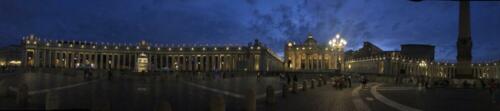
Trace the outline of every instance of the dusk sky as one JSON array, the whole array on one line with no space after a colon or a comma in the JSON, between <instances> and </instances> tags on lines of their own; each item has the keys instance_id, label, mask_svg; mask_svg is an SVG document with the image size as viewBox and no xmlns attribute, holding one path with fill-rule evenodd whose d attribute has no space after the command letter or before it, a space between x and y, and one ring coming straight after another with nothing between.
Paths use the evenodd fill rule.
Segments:
<instances>
[{"instance_id":1,"label":"dusk sky","mask_svg":"<svg viewBox=\"0 0 500 111\"><path fill-rule=\"evenodd\" d=\"M455 45L458 31L458 2L437 1L411 2L407 0L0 0L0 45L5 46L11 44L18 44L23 36L34 34L42 38L60 40L79 40L130 43L136 43L143 39L153 43L220 44L246 44L257 38L277 52L282 54L285 41L292 40L298 42L303 42L308 32L312 33L316 40L324 44L338 32L349 41L346 49L359 49L364 41L369 41L385 50L399 50L400 44L431 44L436 46L436 59L441 60L454 60L456 55ZM476 61L481 60L500 59L500 2L473 2L471 6L472 20L473 56Z\"/></svg>"}]
</instances>

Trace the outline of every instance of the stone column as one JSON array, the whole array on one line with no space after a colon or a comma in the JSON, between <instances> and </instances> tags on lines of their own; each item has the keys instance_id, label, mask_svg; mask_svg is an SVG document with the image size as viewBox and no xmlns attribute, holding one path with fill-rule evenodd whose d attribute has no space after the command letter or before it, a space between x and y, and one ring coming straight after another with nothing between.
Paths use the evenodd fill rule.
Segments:
<instances>
[{"instance_id":1,"label":"stone column","mask_svg":"<svg viewBox=\"0 0 500 111\"><path fill-rule=\"evenodd\" d=\"M127 53L128 59L127 58L128 64L128 69L133 71L134 69L134 65L133 67L132 63L134 59L135 58L131 58L134 56L130 53Z\"/></svg>"},{"instance_id":2,"label":"stone column","mask_svg":"<svg viewBox=\"0 0 500 111\"><path fill-rule=\"evenodd\" d=\"M193 60L192 55L188 55L187 58L187 69L185 70L190 71L192 71L193 64L192 63L192 58Z\"/></svg>"},{"instance_id":3,"label":"stone column","mask_svg":"<svg viewBox=\"0 0 500 111\"><path fill-rule=\"evenodd\" d=\"M52 68L52 63L53 65L52 60L52 55L53 57L52 52L51 50L48 50L48 56L47 61L48 59L47 64L49 68Z\"/></svg>"}]
</instances>

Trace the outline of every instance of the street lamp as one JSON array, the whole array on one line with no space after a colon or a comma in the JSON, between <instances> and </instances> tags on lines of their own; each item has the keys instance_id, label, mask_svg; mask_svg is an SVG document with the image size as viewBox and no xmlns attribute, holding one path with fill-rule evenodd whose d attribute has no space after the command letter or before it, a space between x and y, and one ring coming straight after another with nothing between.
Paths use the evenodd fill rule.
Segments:
<instances>
[{"instance_id":1,"label":"street lamp","mask_svg":"<svg viewBox=\"0 0 500 111\"><path fill-rule=\"evenodd\" d=\"M338 34L335 35L337 36L333 39L329 41L329 44L330 46L339 50L344 48L347 43L345 40L346 39L340 38L340 35Z\"/></svg>"},{"instance_id":2,"label":"street lamp","mask_svg":"<svg viewBox=\"0 0 500 111\"><path fill-rule=\"evenodd\" d=\"M334 38L327 43L333 48L336 49L338 57L337 60L338 61L337 64L337 69L338 69L340 73L341 71L341 57L340 57L344 47L347 45L347 41L345 39L341 38L339 34L336 34L335 38Z\"/></svg>"}]
</instances>

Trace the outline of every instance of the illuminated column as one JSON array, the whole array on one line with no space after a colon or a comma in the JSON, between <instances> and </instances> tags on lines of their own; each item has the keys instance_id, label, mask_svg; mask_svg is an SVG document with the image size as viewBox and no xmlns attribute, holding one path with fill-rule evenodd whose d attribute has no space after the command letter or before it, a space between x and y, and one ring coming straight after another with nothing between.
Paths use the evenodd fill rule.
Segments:
<instances>
[{"instance_id":1,"label":"illuminated column","mask_svg":"<svg viewBox=\"0 0 500 111\"><path fill-rule=\"evenodd\" d=\"M233 55L229 57L232 59L230 59L231 61L231 66L230 70L233 71L235 70L235 56Z\"/></svg>"},{"instance_id":2,"label":"illuminated column","mask_svg":"<svg viewBox=\"0 0 500 111\"><path fill-rule=\"evenodd\" d=\"M162 66L162 61L163 63L162 59L163 59L161 54L159 53L156 54L157 60L156 58L157 63L156 61L157 67L156 65L157 69L157 70L161 70Z\"/></svg>"},{"instance_id":3,"label":"illuminated column","mask_svg":"<svg viewBox=\"0 0 500 111\"><path fill-rule=\"evenodd\" d=\"M298 69L302 70L304 70L300 68L303 67L301 65L303 64L301 60L302 60L303 56L301 54L297 53L296 52L294 58L291 58L296 60L294 61L292 61L292 63L294 66L293 70L300 70Z\"/></svg>"},{"instance_id":4,"label":"illuminated column","mask_svg":"<svg viewBox=\"0 0 500 111\"><path fill-rule=\"evenodd\" d=\"M55 51L57 52L54 52L56 57L55 56L56 61L55 64L56 68L60 68L61 61L61 57L59 51Z\"/></svg>"},{"instance_id":5,"label":"illuminated column","mask_svg":"<svg viewBox=\"0 0 500 111\"><path fill-rule=\"evenodd\" d=\"M109 58L108 54L103 54L102 57L103 55L103 59L102 63L103 69L109 69Z\"/></svg>"},{"instance_id":6,"label":"illuminated column","mask_svg":"<svg viewBox=\"0 0 500 111\"><path fill-rule=\"evenodd\" d=\"M121 54L117 53L113 55L113 65L115 68L113 69L120 69L120 55Z\"/></svg>"},{"instance_id":7,"label":"illuminated column","mask_svg":"<svg viewBox=\"0 0 500 111\"><path fill-rule=\"evenodd\" d=\"M231 71L231 66L232 64L231 57L229 54L225 56L224 60L224 64L226 71Z\"/></svg>"},{"instance_id":8,"label":"illuminated column","mask_svg":"<svg viewBox=\"0 0 500 111\"><path fill-rule=\"evenodd\" d=\"M188 69L186 70L190 71L193 71L193 66L194 68L193 63L193 55L189 55L187 60L189 61L187 61L188 65Z\"/></svg>"},{"instance_id":9,"label":"illuminated column","mask_svg":"<svg viewBox=\"0 0 500 111\"><path fill-rule=\"evenodd\" d=\"M214 57L215 57L214 61L215 59L214 66L215 68L214 69L218 71L220 67L220 60L219 55L215 55Z\"/></svg>"},{"instance_id":10,"label":"illuminated column","mask_svg":"<svg viewBox=\"0 0 500 111\"><path fill-rule=\"evenodd\" d=\"M99 63L98 59L98 55L97 52L94 52L92 56L93 56L93 63L91 63L95 65L94 66L97 70L98 66L98 62Z\"/></svg>"},{"instance_id":11,"label":"illuminated column","mask_svg":"<svg viewBox=\"0 0 500 111\"><path fill-rule=\"evenodd\" d=\"M42 49L41 55L42 53L41 58L41 66L39 67L43 68L46 68L47 64L46 53L47 55L45 48L43 51Z\"/></svg>"},{"instance_id":12,"label":"illuminated column","mask_svg":"<svg viewBox=\"0 0 500 111\"><path fill-rule=\"evenodd\" d=\"M110 69L109 60L110 60L110 56L107 54L102 55L104 56L104 60L103 63L104 69Z\"/></svg>"},{"instance_id":13,"label":"illuminated column","mask_svg":"<svg viewBox=\"0 0 500 111\"><path fill-rule=\"evenodd\" d=\"M35 67L38 67L39 63L39 57L38 53L39 55L39 50L37 50L35 49L33 53L34 53L32 58L33 60L33 65L31 66Z\"/></svg>"},{"instance_id":14,"label":"illuminated column","mask_svg":"<svg viewBox=\"0 0 500 111\"><path fill-rule=\"evenodd\" d=\"M111 66L113 70L117 69L118 63L118 58L117 54L112 54L111 62L112 61L111 63L113 64Z\"/></svg>"},{"instance_id":15,"label":"illuminated column","mask_svg":"<svg viewBox=\"0 0 500 111\"><path fill-rule=\"evenodd\" d=\"M213 61L212 66L212 70L217 70L218 68L218 55L214 55L212 61Z\"/></svg>"},{"instance_id":16,"label":"illuminated column","mask_svg":"<svg viewBox=\"0 0 500 111\"><path fill-rule=\"evenodd\" d=\"M214 65L214 70L218 70L219 68L219 55L215 55L213 61L214 59L214 61L213 65L214 63L213 67Z\"/></svg>"},{"instance_id":17,"label":"illuminated column","mask_svg":"<svg viewBox=\"0 0 500 111\"><path fill-rule=\"evenodd\" d=\"M191 65L191 55L186 55L184 59L185 67L186 65L185 69L186 71L190 71Z\"/></svg>"},{"instance_id":18,"label":"illuminated column","mask_svg":"<svg viewBox=\"0 0 500 111\"><path fill-rule=\"evenodd\" d=\"M52 53L51 55L52 51L48 49L47 50L48 54L47 55L47 67L49 68L53 68L51 67L52 65Z\"/></svg>"},{"instance_id":19,"label":"illuminated column","mask_svg":"<svg viewBox=\"0 0 500 111\"><path fill-rule=\"evenodd\" d=\"M62 60L61 62L61 55L59 51L57 51L55 52L56 58L56 64L55 64L57 68L60 68Z\"/></svg>"},{"instance_id":20,"label":"illuminated column","mask_svg":"<svg viewBox=\"0 0 500 111\"><path fill-rule=\"evenodd\" d=\"M304 53L303 56L301 60L303 65L303 66L300 67L304 67L300 70L308 70L308 59L306 55Z\"/></svg>"},{"instance_id":21,"label":"illuminated column","mask_svg":"<svg viewBox=\"0 0 500 111\"><path fill-rule=\"evenodd\" d=\"M166 63L166 59L165 54L161 54L161 65L160 66L162 69L167 66L165 65Z\"/></svg>"},{"instance_id":22,"label":"illuminated column","mask_svg":"<svg viewBox=\"0 0 500 111\"><path fill-rule=\"evenodd\" d=\"M178 56L177 59L177 63L179 67L179 70L183 70L184 60L183 61L184 57L182 56Z\"/></svg>"},{"instance_id":23,"label":"illuminated column","mask_svg":"<svg viewBox=\"0 0 500 111\"><path fill-rule=\"evenodd\" d=\"M63 68L69 68L68 65L69 67L69 63L71 60L67 52L63 52L62 54L63 54L64 61Z\"/></svg>"},{"instance_id":24,"label":"illuminated column","mask_svg":"<svg viewBox=\"0 0 500 111\"><path fill-rule=\"evenodd\" d=\"M182 55L182 61L181 59L182 65L182 70L185 71L186 71L187 67L187 65L188 65L186 61L188 60L186 60L188 56L184 55L183 57Z\"/></svg>"},{"instance_id":25,"label":"illuminated column","mask_svg":"<svg viewBox=\"0 0 500 111\"><path fill-rule=\"evenodd\" d=\"M214 67L213 69L213 65L214 61L213 63L214 57L213 55L208 55L207 58L207 63L208 61L207 66L207 71L213 71Z\"/></svg>"},{"instance_id":26,"label":"illuminated column","mask_svg":"<svg viewBox=\"0 0 500 111\"><path fill-rule=\"evenodd\" d=\"M202 71L206 71L206 55L202 55L200 61L201 62L200 66L200 70Z\"/></svg>"},{"instance_id":27,"label":"illuminated column","mask_svg":"<svg viewBox=\"0 0 500 111\"><path fill-rule=\"evenodd\" d=\"M174 62L171 62L171 57L172 59L171 55L166 55L166 67L170 68L168 69L170 70L174 69L172 68L172 64L170 64Z\"/></svg>"},{"instance_id":28,"label":"illuminated column","mask_svg":"<svg viewBox=\"0 0 500 111\"><path fill-rule=\"evenodd\" d=\"M125 56L125 61L127 61L126 69L130 70L134 68L132 68L132 64L131 61L132 63L132 58L130 53L128 52L125 54L126 58Z\"/></svg>"},{"instance_id":29,"label":"illuminated column","mask_svg":"<svg viewBox=\"0 0 500 111\"><path fill-rule=\"evenodd\" d=\"M180 55L176 55L174 56L174 60L175 66L173 67L177 69L175 70L180 70L181 68L179 60L180 60Z\"/></svg>"},{"instance_id":30,"label":"illuminated column","mask_svg":"<svg viewBox=\"0 0 500 111\"><path fill-rule=\"evenodd\" d=\"M205 55L204 57L204 61L203 68L204 66L204 71L208 71L211 69L209 68L210 66L209 62L210 63L209 61L210 59L209 60L210 56L211 55Z\"/></svg>"},{"instance_id":31,"label":"illuminated column","mask_svg":"<svg viewBox=\"0 0 500 111\"><path fill-rule=\"evenodd\" d=\"M101 58L100 65L101 69L107 69L107 68L108 60L107 62L108 57L107 57L106 53L102 53L100 54Z\"/></svg>"},{"instance_id":32,"label":"illuminated column","mask_svg":"<svg viewBox=\"0 0 500 111\"><path fill-rule=\"evenodd\" d=\"M128 61L126 53L122 52L120 54L120 63L121 61L120 69L128 69L127 62Z\"/></svg>"},{"instance_id":33,"label":"illuminated column","mask_svg":"<svg viewBox=\"0 0 500 111\"><path fill-rule=\"evenodd\" d=\"M219 62L220 60L219 65L220 67L218 68L222 71L226 71L225 70L226 63L224 63L225 61L225 55L223 54L222 53L219 57Z\"/></svg>"},{"instance_id":34,"label":"illuminated column","mask_svg":"<svg viewBox=\"0 0 500 111\"><path fill-rule=\"evenodd\" d=\"M199 71L198 66L199 68L199 63L198 65L199 62L198 61L200 56L196 55L193 55L193 61L192 62L194 66L193 67L192 71ZM197 54L199 54L198 52Z\"/></svg>"},{"instance_id":35,"label":"illuminated column","mask_svg":"<svg viewBox=\"0 0 500 111\"><path fill-rule=\"evenodd\" d=\"M67 54L66 52L67 59L68 63L67 61L68 65L67 63L67 68L74 68L72 67L75 61L74 60L75 56L72 52L68 52Z\"/></svg>"},{"instance_id":36,"label":"illuminated column","mask_svg":"<svg viewBox=\"0 0 500 111\"><path fill-rule=\"evenodd\" d=\"M117 65L116 69L122 69L123 64L122 59L123 61L123 57L121 53L119 53L116 55L117 59L116 57L116 62L114 62L118 64Z\"/></svg>"},{"instance_id":37,"label":"illuminated column","mask_svg":"<svg viewBox=\"0 0 500 111\"><path fill-rule=\"evenodd\" d=\"M62 68L69 68L67 67L70 60L67 58L69 58L67 53L65 52L61 52L61 55L63 56L61 56L63 60L61 61L63 61L62 64Z\"/></svg>"},{"instance_id":38,"label":"illuminated column","mask_svg":"<svg viewBox=\"0 0 500 111\"><path fill-rule=\"evenodd\" d=\"M182 62L183 63L182 66L182 70L185 71L186 71L188 66L186 65L188 65L187 60L187 58L190 56L185 55L183 56L182 57L181 63Z\"/></svg>"},{"instance_id":39,"label":"illuminated column","mask_svg":"<svg viewBox=\"0 0 500 111\"><path fill-rule=\"evenodd\" d=\"M202 55L201 62L201 70L203 71L207 71L208 67L207 69L207 62L208 64L207 59L208 61L207 56L208 55Z\"/></svg>"}]
</instances>

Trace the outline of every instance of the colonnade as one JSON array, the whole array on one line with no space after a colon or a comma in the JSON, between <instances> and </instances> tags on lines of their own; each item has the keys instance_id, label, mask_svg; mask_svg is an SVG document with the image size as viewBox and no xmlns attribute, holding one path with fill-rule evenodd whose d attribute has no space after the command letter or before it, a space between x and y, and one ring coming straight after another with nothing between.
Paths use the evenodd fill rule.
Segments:
<instances>
[{"instance_id":1,"label":"colonnade","mask_svg":"<svg viewBox=\"0 0 500 111\"><path fill-rule=\"evenodd\" d=\"M146 55L147 59L148 70L153 70L151 71L160 70L187 71L236 71L240 69L245 60L249 60L244 52L224 52L220 53L202 52L191 52L187 53L179 52L162 53L160 52L144 53L140 51L111 51L85 50L63 49L60 50L56 49L43 48L30 52L25 53L32 53L33 63L33 67L46 68L78 68L84 65L89 65L93 68L98 69L118 69L135 70L137 69L138 59L140 54Z\"/></svg>"}]
</instances>

